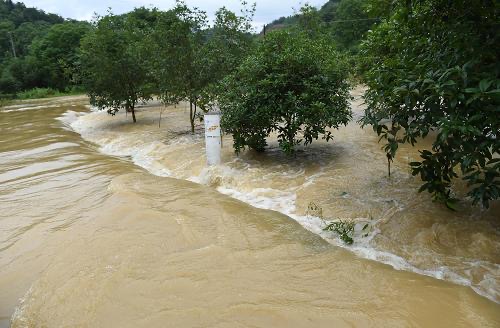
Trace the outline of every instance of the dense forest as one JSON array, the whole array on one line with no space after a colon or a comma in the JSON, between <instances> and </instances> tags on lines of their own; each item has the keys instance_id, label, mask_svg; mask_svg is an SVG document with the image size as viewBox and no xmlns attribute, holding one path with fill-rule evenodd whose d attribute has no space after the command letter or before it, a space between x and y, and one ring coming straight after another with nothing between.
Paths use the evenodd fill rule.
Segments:
<instances>
[{"instance_id":1,"label":"dense forest","mask_svg":"<svg viewBox=\"0 0 500 328\"><path fill-rule=\"evenodd\" d=\"M41 10L27 7L22 3L15 3L10 0L0 0L0 97L13 97L20 92L36 88L49 88L55 91L70 91L80 84L78 74L79 70L78 53L81 38L92 28L90 23L64 19L58 15L47 13Z\"/></svg>"}]
</instances>

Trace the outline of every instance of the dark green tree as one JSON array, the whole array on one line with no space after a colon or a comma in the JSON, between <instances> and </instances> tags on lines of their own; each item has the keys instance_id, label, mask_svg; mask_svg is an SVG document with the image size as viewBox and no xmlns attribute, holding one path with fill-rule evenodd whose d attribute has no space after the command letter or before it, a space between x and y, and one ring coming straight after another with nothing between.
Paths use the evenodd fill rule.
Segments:
<instances>
[{"instance_id":1,"label":"dark green tree","mask_svg":"<svg viewBox=\"0 0 500 328\"><path fill-rule=\"evenodd\" d=\"M160 13L156 26L147 43L147 47L154 55L149 57L152 76L161 99L166 103L175 103L183 100L190 102L190 117L191 131L194 132L197 113L200 107L204 110L208 109L213 102L215 89L213 86L221 79L233 71L247 54L252 40L250 32L254 7L248 9L243 2L244 7L242 15L237 15L223 7L216 12L214 25L209 27L205 12L190 8L180 1L172 10Z\"/></svg>"},{"instance_id":2,"label":"dark green tree","mask_svg":"<svg viewBox=\"0 0 500 328\"><path fill-rule=\"evenodd\" d=\"M307 145L321 136L328 141L333 137L329 128L336 128L343 124L347 124L351 116L349 108L349 86L346 79L348 73L343 59L333 48L329 42L319 38L311 39L306 32L281 30L269 33L260 42L252 53L233 74L224 79L220 86L222 91L218 100L222 113L222 128L233 135L234 148L237 153L247 146L261 152L266 145L266 138L270 133L277 132L280 146L286 153L293 153L295 146L303 143Z\"/></svg>"},{"instance_id":3,"label":"dark green tree","mask_svg":"<svg viewBox=\"0 0 500 328\"><path fill-rule=\"evenodd\" d=\"M201 92L207 84L207 78L205 74L209 69L201 66L201 58L206 55L201 51L205 40L203 29L207 27L207 18L205 13L197 9L191 9L182 2L178 1L176 5L172 10L160 13L155 28L149 37L151 41L148 47L155 57L149 57L149 67L152 73L152 78L159 96L164 103L176 103L183 100L190 102L190 120L192 133L194 131L197 105Z\"/></svg>"},{"instance_id":4,"label":"dark green tree","mask_svg":"<svg viewBox=\"0 0 500 328\"><path fill-rule=\"evenodd\" d=\"M372 125L374 129L386 142L385 150L389 157L394 157L400 143L416 144L418 138L425 138L432 130L438 135L434 137L432 149L423 150L419 161L411 163L413 174L419 175L424 183L420 189L432 193L435 199L453 207L452 181L460 176L468 182L469 194L474 203L480 202L487 208L490 200L498 199L500 192L500 141L500 65L498 59L500 41L498 30L498 5L496 1L471 0L430 0L412 1L408 0L396 7L392 16L381 24L371 33L363 47L362 56L367 59L368 69L364 77L368 90L365 95L367 107L362 123Z\"/></svg>"},{"instance_id":5,"label":"dark green tree","mask_svg":"<svg viewBox=\"0 0 500 328\"><path fill-rule=\"evenodd\" d=\"M204 81L201 92L197 100L197 104L205 111L210 109L217 105L215 100L218 92L217 85L224 77L234 72L241 62L245 59L253 45L252 26L252 21L255 10L255 4L249 7L246 2L242 2L243 8L240 16L224 7L220 8L215 15L215 21L212 27L206 32L207 38L200 49L201 51L198 55L197 65L200 69L201 76Z\"/></svg>"}]
</instances>

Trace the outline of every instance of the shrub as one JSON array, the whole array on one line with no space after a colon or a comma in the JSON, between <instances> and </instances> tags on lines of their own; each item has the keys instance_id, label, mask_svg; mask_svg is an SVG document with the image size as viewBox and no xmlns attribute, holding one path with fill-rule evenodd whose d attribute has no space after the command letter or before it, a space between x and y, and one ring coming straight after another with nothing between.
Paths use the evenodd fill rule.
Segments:
<instances>
[{"instance_id":1,"label":"shrub","mask_svg":"<svg viewBox=\"0 0 500 328\"><path fill-rule=\"evenodd\" d=\"M219 106L222 112L221 128L233 135L233 147L237 153L248 146L258 151L263 151L266 145L266 137L275 131L278 135L279 146L287 153L293 153L296 145L303 144L307 145L321 136L328 141L333 137L329 128L337 128L342 124L347 124L350 119L348 73L344 60L326 40L309 37L305 32L295 31L273 31L265 36L252 53L233 74L224 79L220 86Z\"/></svg>"}]
</instances>

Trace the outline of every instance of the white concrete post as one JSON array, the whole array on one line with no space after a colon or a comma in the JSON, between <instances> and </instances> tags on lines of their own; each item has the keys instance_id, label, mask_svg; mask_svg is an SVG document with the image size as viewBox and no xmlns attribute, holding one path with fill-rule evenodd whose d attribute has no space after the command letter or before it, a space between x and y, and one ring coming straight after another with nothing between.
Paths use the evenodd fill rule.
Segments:
<instances>
[{"instance_id":1,"label":"white concrete post","mask_svg":"<svg viewBox=\"0 0 500 328\"><path fill-rule=\"evenodd\" d=\"M220 112L214 112L212 113L207 113L204 115L205 131L206 154L207 160L207 165L216 165L220 164L221 160L221 149L222 145L221 141Z\"/></svg>"}]
</instances>

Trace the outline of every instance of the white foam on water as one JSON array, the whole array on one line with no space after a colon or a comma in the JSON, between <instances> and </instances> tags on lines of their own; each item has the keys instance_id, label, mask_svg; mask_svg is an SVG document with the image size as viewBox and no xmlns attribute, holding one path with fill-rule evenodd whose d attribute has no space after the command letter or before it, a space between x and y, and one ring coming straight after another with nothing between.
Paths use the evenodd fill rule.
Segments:
<instances>
[{"instance_id":1,"label":"white foam on water","mask_svg":"<svg viewBox=\"0 0 500 328\"><path fill-rule=\"evenodd\" d=\"M79 117L85 115L85 113L77 112L70 110L66 112L61 116L57 118L56 119L63 123L63 127L65 130L74 131L74 130L71 126L71 124L77 121Z\"/></svg>"}]
</instances>

